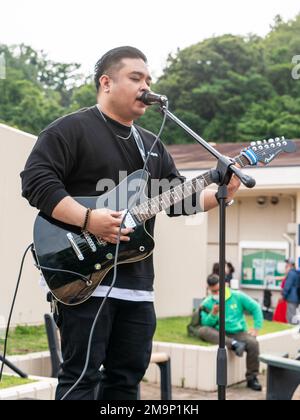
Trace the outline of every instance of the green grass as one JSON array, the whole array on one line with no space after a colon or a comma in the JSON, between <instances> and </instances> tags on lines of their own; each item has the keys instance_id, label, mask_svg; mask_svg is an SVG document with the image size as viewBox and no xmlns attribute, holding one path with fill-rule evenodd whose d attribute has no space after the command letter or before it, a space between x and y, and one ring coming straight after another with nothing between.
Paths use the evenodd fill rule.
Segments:
<instances>
[{"instance_id":1,"label":"green grass","mask_svg":"<svg viewBox=\"0 0 300 420\"><path fill-rule=\"evenodd\" d=\"M10 332L8 342L8 350L7 354L12 355L17 355L26 354L34 352L47 351L48 349L48 345L46 333L44 325L39 326L18 326ZM3 339L0 339L0 353L3 353L4 341Z\"/></svg>"},{"instance_id":2,"label":"green grass","mask_svg":"<svg viewBox=\"0 0 300 420\"><path fill-rule=\"evenodd\" d=\"M34 352L47 351L48 349L48 345L46 333L44 325L31 327L27 326L19 326L12 330L9 336L8 343L8 355L17 355L26 354ZM158 319L156 333L154 339L157 341L205 346L209 346L212 345L195 338L188 336L186 327L190 321L190 317L176 317L172 318ZM291 328L289 325L264 321L264 327L260 334L261 335L282 331ZM250 329L253 325L253 320L249 317L247 319L249 327ZM0 354L3 353L3 342L5 341L0 339Z\"/></svg>"},{"instance_id":3,"label":"green grass","mask_svg":"<svg viewBox=\"0 0 300 420\"><path fill-rule=\"evenodd\" d=\"M190 321L190 317L175 317L173 318L158 319L157 328L154 339L156 341L175 343L184 344L188 344L202 346L211 346L211 344L205 342L197 338L187 336L187 326ZM264 321L264 328L260 331L260 335L264 335L272 333L286 330L292 328L292 327L286 324L282 324L268 321ZM247 317L247 321L249 328L253 328L253 321L251 317Z\"/></svg>"},{"instance_id":4,"label":"green grass","mask_svg":"<svg viewBox=\"0 0 300 420\"><path fill-rule=\"evenodd\" d=\"M23 385L35 382L37 381L16 377L3 375L2 380L0 383L0 390L3 389L12 387L20 385Z\"/></svg>"}]
</instances>

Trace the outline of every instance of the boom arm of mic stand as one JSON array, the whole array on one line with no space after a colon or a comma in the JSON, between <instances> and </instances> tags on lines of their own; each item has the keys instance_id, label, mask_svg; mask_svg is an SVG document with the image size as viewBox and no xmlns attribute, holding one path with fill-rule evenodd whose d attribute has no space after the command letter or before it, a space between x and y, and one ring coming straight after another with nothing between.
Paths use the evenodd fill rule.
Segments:
<instances>
[{"instance_id":1,"label":"boom arm of mic stand","mask_svg":"<svg viewBox=\"0 0 300 420\"><path fill-rule=\"evenodd\" d=\"M161 112L183 129L184 131L192 137L203 147L210 153L218 160L218 165L217 170L219 173L219 182L215 182L220 185L229 182L230 178L226 179L224 178L228 176L228 172L231 176L233 172L241 181L247 188L253 188L256 184L255 179L245 174L238 168L234 166L234 162L225 156L220 153L185 124L178 118L168 110L166 106L161 106L160 108Z\"/></svg>"}]
</instances>

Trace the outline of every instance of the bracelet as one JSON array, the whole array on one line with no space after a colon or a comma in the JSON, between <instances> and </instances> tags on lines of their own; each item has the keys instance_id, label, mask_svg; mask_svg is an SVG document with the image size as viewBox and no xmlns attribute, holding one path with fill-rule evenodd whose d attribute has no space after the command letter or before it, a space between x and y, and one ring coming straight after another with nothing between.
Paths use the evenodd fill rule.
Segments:
<instances>
[{"instance_id":1,"label":"bracelet","mask_svg":"<svg viewBox=\"0 0 300 420\"><path fill-rule=\"evenodd\" d=\"M228 207L234 204L235 201L233 200L228 201L230 202L226 202L226 207ZM220 200L218 196L218 193L216 193L215 196L218 203L220 206Z\"/></svg>"},{"instance_id":2,"label":"bracelet","mask_svg":"<svg viewBox=\"0 0 300 420\"><path fill-rule=\"evenodd\" d=\"M82 232L86 232L87 230L88 225L91 212L92 212L92 209L88 208L86 212L84 223L82 228Z\"/></svg>"}]
</instances>

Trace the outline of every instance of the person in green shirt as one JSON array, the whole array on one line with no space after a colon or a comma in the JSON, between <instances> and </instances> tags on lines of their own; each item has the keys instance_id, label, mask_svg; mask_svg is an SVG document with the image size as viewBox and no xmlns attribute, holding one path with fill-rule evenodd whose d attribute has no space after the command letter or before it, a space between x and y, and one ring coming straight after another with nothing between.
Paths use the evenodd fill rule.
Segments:
<instances>
[{"instance_id":1,"label":"person in green shirt","mask_svg":"<svg viewBox=\"0 0 300 420\"><path fill-rule=\"evenodd\" d=\"M227 287L226 290L226 318L225 322L226 340L226 345L228 349L234 351L237 356L242 357L245 351L247 352L247 369L246 378L248 387L256 391L261 391L262 387L259 382L257 377L259 372L259 345L257 338L259 331L262 327L263 323L263 315L260 305L254 300L244 293L237 291L233 291ZM189 334L197 337L205 341L215 344L219 344L219 292L220 288L218 275L214 274L207 279L210 296L205 299L196 315L198 319L190 324L188 328ZM245 316L245 311L254 317L254 329L248 330Z\"/></svg>"}]
</instances>

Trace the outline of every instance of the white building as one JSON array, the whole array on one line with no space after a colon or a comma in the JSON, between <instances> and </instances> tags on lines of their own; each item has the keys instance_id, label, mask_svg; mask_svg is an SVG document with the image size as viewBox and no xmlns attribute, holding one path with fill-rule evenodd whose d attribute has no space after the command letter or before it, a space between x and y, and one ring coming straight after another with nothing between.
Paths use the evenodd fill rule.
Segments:
<instances>
[{"instance_id":1,"label":"white building","mask_svg":"<svg viewBox=\"0 0 300 420\"><path fill-rule=\"evenodd\" d=\"M259 252L274 251L296 259L299 265L300 251L299 235L300 229L300 142L296 141L297 149L296 153L283 153L268 166L253 167L242 170L256 179L257 184L253 190L242 187L233 206L228 209L227 228L227 259L236 267L236 276L240 283L240 287L258 299L262 300L262 290L267 286L272 290L277 290L280 283L279 272L276 281L271 273L274 268L271 257L258 255ZM215 166L215 162L211 156L198 145L177 145L167 148L174 158L178 168L184 175L190 178ZM219 222L218 209L208 213L207 232L207 275L211 272L213 263L218 262L219 233L218 226ZM238 156L243 148L250 145L246 144L230 143L215 146L224 155L233 157ZM247 276L247 268L243 254L254 254L254 263L259 281L255 280L254 272L252 280L250 271L247 280L242 278ZM285 266L279 260L276 267L281 271ZM275 291L273 304L276 304L278 295ZM263 264L262 259L266 260Z\"/></svg>"}]
</instances>

